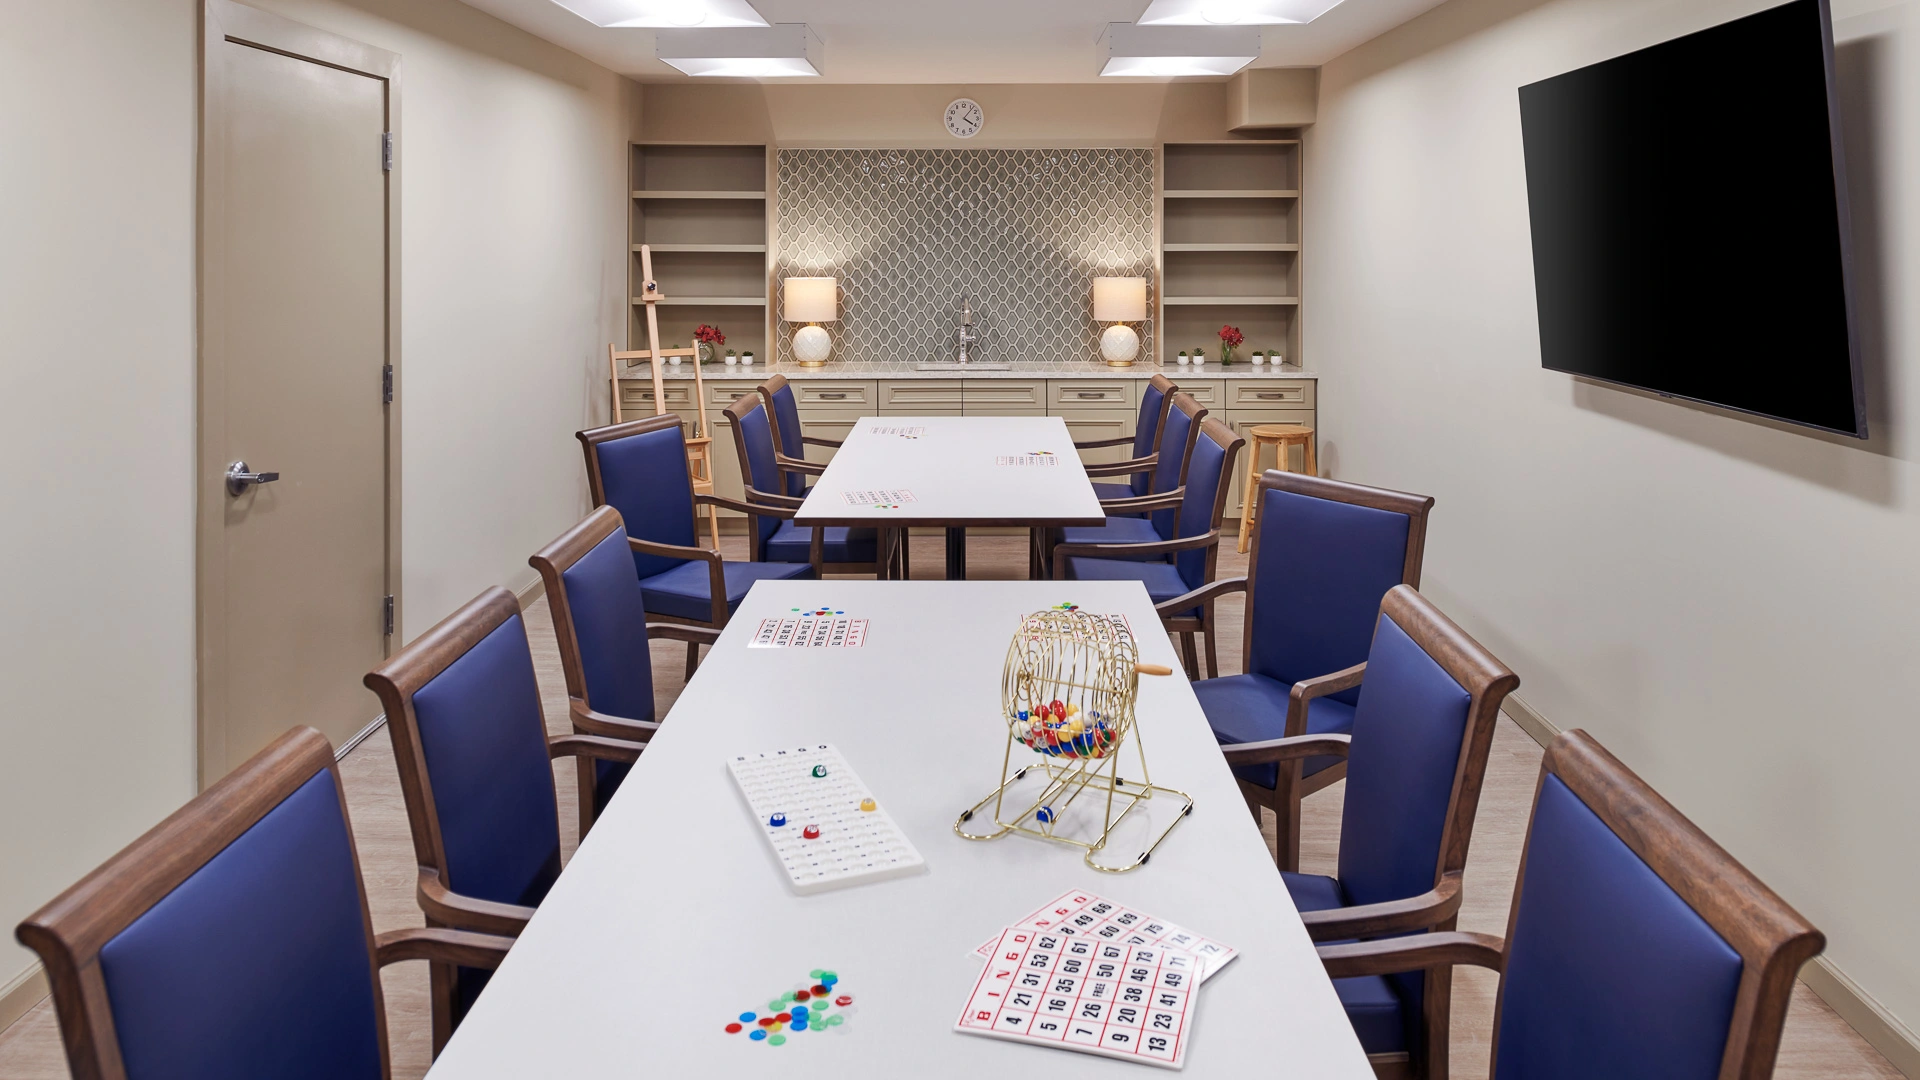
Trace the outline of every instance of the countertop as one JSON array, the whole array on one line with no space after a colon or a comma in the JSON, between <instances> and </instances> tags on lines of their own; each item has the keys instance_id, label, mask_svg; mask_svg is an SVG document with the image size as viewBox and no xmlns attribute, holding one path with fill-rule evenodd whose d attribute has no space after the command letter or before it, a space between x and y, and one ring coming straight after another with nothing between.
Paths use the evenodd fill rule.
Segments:
<instances>
[{"instance_id":1,"label":"countertop","mask_svg":"<svg viewBox=\"0 0 1920 1080\"><path fill-rule=\"evenodd\" d=\"M1137 363L1127 368L1114 368L1095 361L1048 362L1015 360L1004 370L919 370L913 365L830 361L822 367L810 368L792 364L756 364L746 366L709 363L702 376L706 379L758 380L777 373L794 380L944 380L1021 379L1147 379L1164 372L1170 379L1277 379L1282 380L1317 379L1316 373L1285 365L1252 365L1243 361L1224 368L1217 362L1189 366ZM693 379L693 364L664 365L664 379ZM622 379L651 380L651 374L645 360L623 371Z\"/></svg>"}]
</instances>

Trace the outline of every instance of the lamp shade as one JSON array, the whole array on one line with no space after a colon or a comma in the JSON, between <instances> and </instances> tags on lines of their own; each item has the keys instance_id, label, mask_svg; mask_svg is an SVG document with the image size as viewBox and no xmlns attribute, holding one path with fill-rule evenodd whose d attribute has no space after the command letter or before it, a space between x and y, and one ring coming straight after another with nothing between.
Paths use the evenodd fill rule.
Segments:
<instances>
[{"instance_id":1,"label":"lamp shade","mask_svg":"<svg viewBox=\"0 0 1920 1080\"><path fill-rule=\"evenodd\" d=\"M785 280L783 286L783 319L792 322L829 322L837 320L837 279L830 277L792 277Z\"/></svg>"},{"instance_id":2,"label":"lamp shade","mask_svg":"<svg viewBox=\"0 0 1920 1080\"><path fill-rule=\"evenodd\" d=\"M1093 281L1093 317L1096 322L1113 323L1145 320L1147 316L1147 283L1145 277L1096 277Z\"/></svg>"}]
</instances>

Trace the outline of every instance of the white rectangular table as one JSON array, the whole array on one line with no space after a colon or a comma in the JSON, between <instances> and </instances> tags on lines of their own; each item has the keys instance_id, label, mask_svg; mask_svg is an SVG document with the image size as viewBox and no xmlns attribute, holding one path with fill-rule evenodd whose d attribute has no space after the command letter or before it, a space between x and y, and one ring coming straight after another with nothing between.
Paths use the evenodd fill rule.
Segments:
<instances>
[{"instance_id":1,"label":"white rectangular table","mask_svg":"<svg viewBox=\"0 0 1920 1080\"><path fill-rule=\"evenodd\" d=\"M797 526L910 527L942 527L948 529L947 578L954 581L965 578L965 529L970 526L1064 527L1101 525L1106 518L1062 417L901 417L862 417L854 426L793 519ZM879 505L848 503L847 492L910 492L912 501L884 501ZM1055 465L1003 464L1001 458L1031 459L1050 456ZM918 428L916 435L896 434Z\"/></svg>"},{"instance_id":2,"label":"white rectangular table","mask_svg":"<svg viewBox=\"0 0 1920 1080\"><path fill-rule=\"evenodd\" d=\"M431 1072L433 1080L617 1077L946 1078L1148 1076L1139 1065L952 1032L981 967L970 952L1005 925L1069 889L1087 889L1237 947L1240 955L1203 985L1184 1072L1199 1078L1285 1077L1369 1080L1373 1075L1141 585L1122 582L761 582L752 591ZM972 843L951 831L955 817L998 783L1005 736L997 711L1002 661L1019 616L1066 600L1093 612L1123 612L1142 638L1142 660L1174 666L1172 677L1142 678L1137 711L1155 781L1190 792L1196 807L1141 869L1103 876L1083 866L1079 849L1018 836ZM927 873L805 897L796 896L727 770L728 757L805 742L833 742L927 860ZM843 1026L773 1046L723 1031L726 1023L819 967L837 971L857 1010ZM862 648L748 649L760 619L825 604L871 620Z\"/></svg>"}]
</instances>

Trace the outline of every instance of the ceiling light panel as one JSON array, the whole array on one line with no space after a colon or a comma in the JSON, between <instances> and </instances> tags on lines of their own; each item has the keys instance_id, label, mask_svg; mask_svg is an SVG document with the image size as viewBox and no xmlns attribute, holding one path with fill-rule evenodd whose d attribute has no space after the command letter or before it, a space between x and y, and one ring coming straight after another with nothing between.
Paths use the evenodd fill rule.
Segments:
<instances>
[{"instance_id":1,"label":"ceiling light panel","mask_svg":"<svg viewBox=\"0 0 1920 1080\"><path fill-rule=\"evenodd\" d=\"M1298 24L1311 22L1339 4L1342 0L1152 0L1136 24L1142 26L1197 26Z\"/></svg>"},{"instance_id":2,"label":"ceiling light panel","mask_svg":"<svg viewBox=\"0 0 1920 1080\"><path fill-rule=\"evenodd\" d=\"M1098 47L1103 77L1157 77L1224 76L1234 74L1260 56L1260 30L1248 26L1180 25L1146 27L1127 23L1110 23L1101 36Z\"/></svg>"},{"instance_id":3,"label":"ceiling light panel","mask_svg":"<svg viewBox=\"0 0 1920 1080\"><path fill-rule=\"evenodd\" d=\"M560 6L601 27L633 28L637 27L678 28L694 27L705 28L766 27L770 24L746 0L553 0Z\"/></svg>"},{"instance_id":4,"label":"ceiling light panel","mask_svg":"<svg viewBox=\"0 0 1920 1080\"><path fill-rule=\"evenodd\" d=\"M657 59L691 76L753 78L819 77L823 69L823 45L805 23L784 23L765 27L730 29L660 29L655 34Z\"/></svg>"}]
</instances>

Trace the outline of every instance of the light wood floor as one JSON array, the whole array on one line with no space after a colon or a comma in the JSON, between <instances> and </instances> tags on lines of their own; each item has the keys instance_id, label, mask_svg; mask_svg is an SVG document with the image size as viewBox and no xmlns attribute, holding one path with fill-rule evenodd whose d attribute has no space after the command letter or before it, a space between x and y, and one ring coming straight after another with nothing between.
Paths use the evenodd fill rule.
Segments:
<instances>
[{"instance_id":1,"label":"light wood floor","mask_svg":"<svg viewBox=\"0 0 1920 1080\"><path fill-rule=\"evenodd\" d=\"M1503 934L1542 751L1519 727L1503 719L1495 740L1466 874L1460 929ZM376 931L421 925L413 897L414 867L411 843L388 738L384 730L368 738L342 762L350 815L361 855ZM1835 1080L1855 1077L1902 1080L1900 1074L1804 985L1796 987L1776 1076L1784 1080ZM411 1080L425 1074L429 1059L425 966L419 963L388 967L384 977L395 1077ZM1496 975L1464 967L1455 978L1453 1075L1468 1080L1486 1077ZM7 1080L65 1080L68 1076L50 1003L43 1003L0 1035L0 1078ZM1306 800L1303 833L1303 871L1332 873L1344 785L1338 784ZM530 608L527 621L550 727L560 734L566 719L564 686L545 602ZM1025 538L983 536L970 538L970 577L1025 578ZM653 647L659 713L664 716L683 687L684 645L664 642ZM1237 599L1222 608L1221 673L1239 672L1241 611ZM572 764L557 765L564 853L572 853L574 810ZM915 577L939 577L944 562L941 541L931 536L914 540ZM1221 559L1221 578L1244 573L1245 557L1233 554L1229 544ZM744 540L724 540L730 558L744 558ZM1272 817L1264 822L1271 843Z\"/></svg>"}]
</instances>

